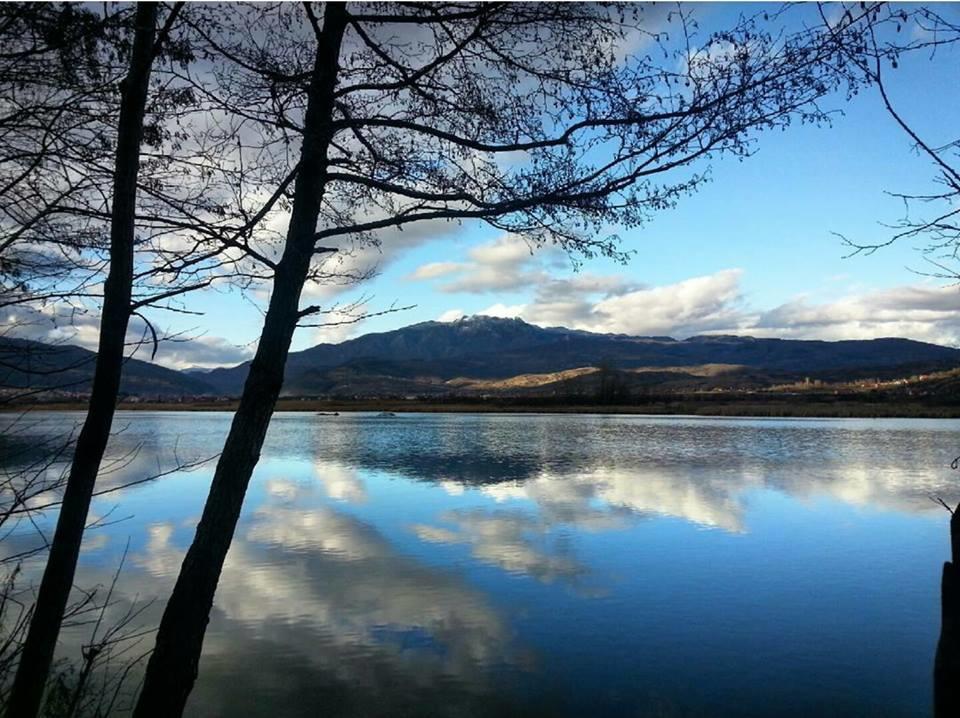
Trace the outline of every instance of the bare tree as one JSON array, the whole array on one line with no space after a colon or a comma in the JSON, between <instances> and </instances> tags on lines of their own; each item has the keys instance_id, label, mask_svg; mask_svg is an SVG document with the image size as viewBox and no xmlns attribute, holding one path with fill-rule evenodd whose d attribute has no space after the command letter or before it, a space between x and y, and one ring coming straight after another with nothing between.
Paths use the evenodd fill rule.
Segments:
<instances>
[{"instance_id":1,"label":"bare tree","mask_svg":"<svg viewBox=\"0 0 960 718\"><path fill-rule=\"evenodd\" d=\"M75 718L82 716L105 716L111 714L136 666L146 658L141 646L148 632L135 624L149 604L131 604L123 609L113 597L126 555L125 551L110 584L80 591L64 611L63 625L77 631L89 630L88 638L81 647L82 660L77 671L72 663L60 663L51 672L52 687L42 715ZM19 599L24 590L18 590L17 582L20 576L20 561L3 578L0 593L0 703L5 708L11 686L10 680L20 657L31 614L28 604Z\"/></svg>"},{"instance_id":2,"label":"bare tree","mask_svg":"<svg viewBox=\"0 0 960 718\"><path fill-rule=\"evenodd\" d=\"M112 193L122 85L128 70L124 63L130 51L131 6L105 6L96 12L70 4L4 3L0 8L0 88L0 284L0 308L17 321L12 331L5 321L3 336L37 335L41 322L68 323L99 319L111 252ZM269 187L277 188L278 196L263 198L261 177L279 164L242 157L228 117L209 118L206 105L181 78L194 58L175 11L160 32L146 100L137 178L130 307L132 334L126 341L135 348L141 334L155 345L162 333L146 315L147 310L191 313L177 301L185 294L222 281L246 282L242 261L255 250L245 243L262 226L290 180L269 175ZM11 371L22 368L14 355L4 357Z\"/></svg>"},{"instance_id":3,"label":"bare tree","mask_svg":"<svg viewBox=\"0 0 960 718\"><path fill-rule=\"evenodd\" d=\"M8 208L0 223L0 306L9 310L52 305L54 317L81 312L99 315L99 342L88 413L76 442L62 500L59 517L9 702L12 715L35 715L40 705L62 618L70 593L86 518L111 429L133 320L156 351L159 334L144 312L148 309L192 313L179 302L187 294L223 280L246 285L271 274L275 265L267 223L273 209L284 202L297 168L277 161L267 147L245 147L242 120L211 107L205 94L211 88L193 83L189 67L194 58L183 28L184 4L108 8L101 14L83 11L81 23L71 23L76 14L71 5L49 10L28 3L6 6L0 17L0 32L12 50L0 56L0 83L15 89L12 111L3 117L0 130L17 139L18 149L0 157L0 174ZM50 486L24 486L14 481L10 515L26 511L26 497L35 499ZM39 73L38 68L73 61L80 54L90 66L88 72ZM352 275L330 270L317 275L349 280ZM31 74L22 69L24 57L30 60ZM143 342L134 336L134 351Z\"/></svg>"},{"instance_id":4,"label":"bare tree","mask_svg":"<svg viewBox=\"0 0 960 718\"><path fill-rule=\"evenodd\" d=\"M911 143L915 153L932 164L934 190L925 192L891 191L889 195L901 201L906 213L899 221L887 225L890 235L878 242L864 242L843 238L854 254L870 254L901 241L919 241L922 253L934 268L931 274L946 279L960 279L956 263L960 256L960 136L937 142L921 136L902 107L896 105L888 89L887 75L896 71L903 58L920 53L932 60L938 55L955 51L960 45L960 23L933 8L926 7L909 10L879 6L873 13L868 32L860 34L856 43L843 32L844 26L853 21L849 13L832 24L838 49L862 73L865 83L875 89L889 115Z\"/></svg>"},{"instance_id":5,"label":"bare tree","mask_svg":"<svg viewBox=\"0 0 960 718\"><path fill-rule=\"evenodd\" d=\"M78 556L95 481L110 433L120 383L132 294L136 196L141 144L150 73L154 58L158 7L151 3L141 3L136 9L135 30L128 72L122 89L112 199L110 242L110 269L105 285L99 344L88 413L78 439L53 541L8 705L10 715L35 716L39 711L63 616L71 590Z\"/></svg>"},{"instance_id":6,"label":"bare tree","mask_svg":"<svg viewBox=\"0 0 960 718\"><path fill-rule=\"evenodd\" d=\"M4 42L0 57L0 81L4 90L0 108L0 302L15 294L37 290L67 272L71 256L82 246L97 241L98 231L85 222L72 221L68 227L62 220L62 210L93 187L89 172L77 172L79 167L102 159L107 151L94 127L99 119L93 116L94 99L102 99L109 80L105 75L99 51L113 21L72 5L61 6L11 2L0 7L0 38ZM37 247L41 237L45 248ZM24 241L29 235L31 247Z\"/></svg>"},{"instance_id":7,"label":"bare tree","mask_svg":"<svg viewBox=\"0 0 960 718\"><path fill-rule=\"evenodd\" d=\"M156 350L159 334L143 311L189 311L177 303L184 295L219 281L250 282L261 276L246 269L250 257L269 267L273 262L250 245L255 237L270 236L263 226L292 180L292 171L283 164L283 178L271 174L279 165L267 154L251 160L228 117L210 118L203 97L193 94L188 67L193 58L188 42L174 32L184 4L164 9L156 4L105 9L100 14L72 7L6 4L0 12L0 35L6 43L0 57L0 81L5 89L0 130L6 143L0 157L0 306L9 311L52 306L51 317L98 314L99 344L87 417L75 444L66 445L74 452L57 526L10 701L10 710L20 716L37 713L63 613L69 595L90 500L108 441L133 319ZM15 513L49 486L26 486L14 481L10 511ZM11 370L22 371L23 361L7 354ZM273 193L260 197L264 176L269 178ZM134 352L143 340L133 338ZM48 371L63 371L59 363Z\"/></svg>"},{"instance_id":8,"label":"bare tree","mask_svg":"<svg viewBox=\"0 0 960 718\"><path fill-rule=\"evenodd\" d=\"M311 4L246 7L226 18L219 7L192 25L222 64L219 74L222 107L260 130L263 145L288 148L296 176L282 257L271 262L272 292L258 347L193 540L162 619L135 716L180 716L196 676L203 638L217 583L283 380L285 362L296 326L323 309L301 306L301 291L310 277L336 260L344 248L377 241L377 231L431 222L477 220L524 236L533 246L552 242L575 256L606 255L623 259L615 238L602 233L611 222L632 227L697 188L705 178L690 165L721 153L748 155L754 130L786 126L791 120L822 121L826 116L816 102L852 76L837 64L832 38L820 28L785 37L766 32L761 18L742 18L736 27L700 41L694 37L696 25L683 9L663 15L663 26L652 24L642 6L559 4L324 4L321 17ZM625 46L643 49L623 60Z\"/></svg>"},{"instance_id":9,"label":"bare tree","mask_svg":"<svg viewBox=\"0 0 960 718\"><path fill-rule=\"evenodd\" d=\"M88 171L77 171L101 160L106 153L92 108L105 98L105 80L100 50L113 20L74 6L41 5L11 2L0 5L0 85L4 89L0 103L0 307L9 307L43 293L53 284L66 282L81 248L102 244L99 231L89 219L77 217L65 222L63 211L93 189L96 179ZM30 329L30 319L12 314L0 330L3 345L0 351L0 387L20 388L26 391L4 391L3 402L30 394L22 379L42 376L47 384L51 375L70 368L35 355L30 344L7 340Z\"/></svg>"}]
</instances>

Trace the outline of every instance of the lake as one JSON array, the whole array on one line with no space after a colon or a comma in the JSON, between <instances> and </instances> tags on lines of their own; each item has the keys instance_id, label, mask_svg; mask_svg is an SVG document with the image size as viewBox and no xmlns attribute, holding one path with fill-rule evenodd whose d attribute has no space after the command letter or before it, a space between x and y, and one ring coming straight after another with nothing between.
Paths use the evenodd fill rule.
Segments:
<instances>
[{"instance_id":1,"label":"lake","mask_svg":"<svg viewBox=\"0 0 960 718\"><path fill-rule=\"evenodd\" d=\"M960 422L951 420L795 420L573 415L351 414L334 417L285 412L275 416L219 586L189 716L233 716L920 716L931 714L933 659L939 627L939 584L942 562L949 558L948 513L929 496L958 502L960 483L949 462L960 452ZM127 551L109 616L140 606L137 626L155 626L201 511L214 465L208 465L98 497L92 509L100 524L86 536L76 585L107 584ZM218 452L230 424L227 413L120 412L110 453L116 459L99 487L117 486ZM82 414L34 413L10 434L27 444L72 428ZM8 555L36 541L32 528L22 525L0 545ZM76 657L79 635L76 629L65 634L62 653ZM40 569L34 561L24 568L28 579Z\"/></svg>"}]
</instances>

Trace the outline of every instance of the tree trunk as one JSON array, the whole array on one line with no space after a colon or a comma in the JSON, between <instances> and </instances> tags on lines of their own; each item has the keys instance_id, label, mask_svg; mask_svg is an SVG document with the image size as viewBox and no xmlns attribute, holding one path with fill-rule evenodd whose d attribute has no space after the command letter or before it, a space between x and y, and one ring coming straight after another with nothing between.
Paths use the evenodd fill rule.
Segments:
<instances>
[{"instance_id":1,"label":"tree trunk","mask_svg":"<svg viewBox=\"0 0 960 718\"><path fill-rule=\"evenodd\" d=\"M157 11L157 4L143 2L136 6L134 42L128 73L123 83L114 174L110 237L110 269L105 283L98 349L88 411L78 439L49 555L7 709L7 716L21 718L36 716L42 703L45 684L54 653L64 613L71 590L93 489L110 433L121 379L132 292L136 196L144 113L153 57Z\"/></svg>"},{"instance_id":2,"label":"tree trunk","mask_svg":"<svg viewBox=\"0 0 960 718\"><path fill-rule=\"evenodd\" d=\"M319 36L305 119L303 145L284 253L275 273L274 285L257 352L251 364L243 393L220 457L198 527L161 621L133 718L175 718L181 715L198 673L199 658L216 588L242 507L247 487L257 461L282 384L289 347L298 321L300 294L306 281L314 251L316 227L326 179L327 150L332 134L333 94L337 78L340 47L346 23L346 10L342 3L327 3Z\"/></svg>"},{"instance_id":3,"label":"tree trunk","mask_svg":"<svg viewBox=\"0 0 960 718\"><path fill-rule=\"evenodd\" d=\"M942 624L936 654L934 672L934 692L935 714L938 718L944 718L960 715L960 504L954 511L950 523L951 545L951 561L944 564L942 577L941 592Z\"/></svg>"}]
</instances>

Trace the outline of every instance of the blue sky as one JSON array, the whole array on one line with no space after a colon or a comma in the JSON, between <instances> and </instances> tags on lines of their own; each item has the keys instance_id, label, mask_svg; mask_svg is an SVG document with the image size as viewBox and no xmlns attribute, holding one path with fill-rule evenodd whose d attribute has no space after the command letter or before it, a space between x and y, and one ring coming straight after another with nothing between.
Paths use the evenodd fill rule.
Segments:
<instances>
[{"instance_id":1,"label":"blue sky","mask_svg":"<svg viewBox=\"0 0 960 718\"><path fill-rule=\"evenodd\" d=\"M385 237L376 278L338 296L318 292L327 303L365 297L372 313L393 305L414 307L354 325L298 330L293 349L421 322L478 313L518 316L535 324L572 326L598 331L684 336L707 332L829 339L900 336L960 346L960 292L941 279L925 277L912 271L929 269L913 243L903 242L868 256L845 257L849 252L834 232L864 243L884 241L891 231L881 225L903 217L903 205L885 192L926 192L935 188L932 163L911 150L909 139L887 114L876 91L869 89L849 102L838 96L826 103L839 111L830 127L795 126L758 135L753 157L711 159L711 181L672 210L659 213L645 227L620 231L622 248L635 253L625 267L608 260L588 260L577 273L555 250L531 256L522 241L480 224L450 225L428 237L407 237L400 249ZM255 304L227 291L198 295L190 300L203 317L162 317L166 329L202 335L198 342L162 346L157 360L172 366L231 364L250 353L263 319ZM886 74L889 90L900 112L934 145L956 139L956 118L960 116L960 85L955 81L960 53L953 48L932 59L917 54ZM704 26L725 24L743 6L713 5L696 8Z\"/></svg>"}]
</instances>

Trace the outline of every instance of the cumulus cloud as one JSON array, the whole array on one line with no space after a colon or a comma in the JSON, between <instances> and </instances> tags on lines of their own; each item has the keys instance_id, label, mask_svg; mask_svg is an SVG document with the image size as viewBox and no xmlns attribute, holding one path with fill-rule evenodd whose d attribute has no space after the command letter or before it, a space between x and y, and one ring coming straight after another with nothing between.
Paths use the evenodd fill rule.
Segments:
<instances>
[{"instance_id":1,"label":"cumulus cloud","mask_svg":"<svg viewBox=\"0 0 960 718\"><path fill-rule=\"evenodd\" d=\"M312 339L314 343L329 343L333 344L342 342L352 338L358 329L358 323L336 323L336 317L333 322L325 326L317 327L314 331Z\"/></svg>"},{"instance_id":2,"label":"cumulus cloud","mask_svg":"<svg viewBox=\"0 0 960 718\"><path fill-rule=\"evenodd\" d=\"M447 237L456 232L456 227L445 221L426 221L409 224L405 228L391 227L377 231L370 242L360 245L353 243L348 238L337 244L340 252L318 259L317 266L318 281L309 282L305 287L302 295L304 303L311 304L320 301L330 301L357 286L358 280L373 277L405 253L428 242ZM369 215L366 220L377 220L379 215Z\"/></svg>"},{"instance_id":3,"label":"cumulus cloud","mask_svg":"<svg viewBox=\"0 0 960 718\"><path fill-rule=\"evenodd\" d=\"M449 293L480 295L522 289L521 301L495 301L476 313L494 317L519 318L539 326L560 326L596 332L645 336L662 335L684 338L699 334L730 334L797 339L837 340L900 337L960 347L960 289L928 282L876 290L853 290L837 299L819 302L802 295L772 308L757 306L743 289L744 271L734 267L660 286L643 285L621 274L577 273L557 276L557 255L550 250L534 251L519 237L508 235L470 250L464 262L446 261L422 265L407 278L435 282L435 289ZM19 309L9 315L0 335L17 336L96 349L99 319L93 312L67 315L49 307L38 310ZM251 358L255 345L238 345L216 336L198 336L185 341L160 342L155 361L172 368L232 366ZM349 322L314 328L313 342L339 343L363 332L363 327ZM145 337L142 320L133 319L129 339L131 346ZM455 321L466 314L459 306L439 313L438 321ZM150 344L137 350L135 357L149 360Z\"/></svg>"},{"instance_id":4,"label":"cumulus cloud","mask_svg":"<svg viewBox=\"0 0 960 718\"><path fill-rule=\"evenodd\" d=\"M452 309L444 312L437 318L437 321L444 322L452 322L462 318L465 316L465 312L460 309Z\"/></svg>"},{"instance_id":5,"label":"cumulus cloud","mask_svg":"<svg viewBox=\"0 0 960 718\"><path fill-rule=\"evenodd\" d=\"M58 344L78 345L87 348L96 348L99 330L99 315L91 308L73 307L63 303L52 302L35 306L25 304L6 307L0 332L0 336L8 336Z\"/></svg>"},{"instance_id":6,"label":"cumulus cloud","mask_svg":"<svg viewBox=\"0 0 960 718\"><path fill-rule=\"evenodd\" d=\"M736 332L748 324L749 316L743 307L740 286L741 270L732 269L659 287L643 287L622 277L586 274L563 278L549 278L536 285L532 301L523 304L507 305L499 302L479 312L489 316L517 317L542 326L563 326L597 332L642 335L670 335L684 336L717 331Z\"/></svg>"},{"instance_id":7,"label":"cumulus cloud","mask_svg":"<svg viewBox=\"0 0 960 718\"><path fill-rule=\"evenodd\" d=\"M9 308L4 324L0 326L0 335L33 340L51 344L77 346L93 351L97 350L100 326L99 314L95 310L77 311L64 304L51 303L40 307L21 306ZM172 337L166 334L162 327L156 327L160 338L153 362L173 369L206 368L236 365L250 358L255 350L255 344L239 345L221 337L206 335L193 336L187 335ZM151 336L143 320L136 316L131 319L127 336L128 355L141 360L151 361L153 346Z\"/></svg>"},{"instance_id":8,"label":"cumulus cloud","mask_svg":"<svg viewBox=\"0 0 960 718\"><path fill-rule=\"evenodd\" d=\"M469 293L493 290L497 286L532 289L530 300L512 304L496 302L477 313L489 316L519 318L539 326L562 326L596 332L637 335L667 335L679 338L717 333L786 338L834 340L902 337L942 344L960 345L960 291L956 287L922 284L856 292L832 301L815 303L807 297L799 297L772 308L756 307L742 289L744 270L735 267L661 286L643 286L619 275L577 274L567 277L552 276L541 263L514 260L512 264L504 260L502 272L493 264L484 264L480 259L495 262L510 255L503 243L485 246L471 255L473 270L439 289ZM460 309L442 314L446 321L463 315Z\"/></svg>"},{"instance_id":9,"label":"cumulus cloud","mask_svg":"<svg viewBox=\"0 0 960 718\"><path fill-rule=\"evenodd\" d=\"M462 269L463 265L455 262L432 262L419 267L408 277L411 279L432 279L445 276L458 272Z\"/></svg>"},{"instance_id":10,"label":"cumulus cloud","mask_svg":"<svg viewBox=\"0 0 960 718\"><path fill-rule=\"evenodd\" d=\"M742 271L731 269L662 287L645 287L622 276L587 273L558 278L552 272L563 257L556 248L535 249L520 236L508 234L469 250L467 262L445 262L424 264L408 277L423 280L445 278L436 288L443 292L476 294L533 289L534 295L531 301L520 304L493 303L479 313L490 316L517 317L542 326L562 326L611 333L654 334L675 333L688 335L707 331L732 330L742 323L739 283ZM442 315L451 319L458 316L451 312Z\"/></svg>"},{"instance_id":11,"label":"cumulus cloud","mask_svg":"<svg viewBox=\"0 0 960 718\"><path fill-rule=\"evenodd\" d=\"M528 306L523 304L513 305L506 305L502 303L498 303L485 308L480 314L493 317L510 318L523 317Z\"/></svg>"},{"instance_id":12,"label":"cumulus cloud","mask_svg":"<svg viewBox=\"0 0 960 718\"><path fill-rule=\"evenodd\" d=\"M509 234L501 237L492 242L484 244L469 251L469 255L475 262L489 266L509 266L524 262L533 256L533 249L523 238L513 234Z\"/></svg>"},{"instance_id":13,"label":"cumulus cloud","mask_svg":"<svg viewBox=\"0 0 960 718\"><path fill-rule=\"evenodd\" d=\"M254 350L254 345L238 345L216 336L199 336L185 341L167 342L160 342L154 362L176 369L191 368L210 368L237 365L251 358ZM137 357L149 361L149 353L142 353Z\"/></svg>"},{"instance_id":14,"label":"cumulus cloud","mask_svg":"<svg viewBox=\"0 0 960 718\"><path fill-rule=\"evenodd\" d=\"M741 270L729 269L710 275L693 278L669 285L612 294L592 306L592 323L598 331L635 334L668 334L689 335L713 331L730 331L736 329L744 319L741 303L740 281L742 274Z\"/></svg>"},{"instance_id":15,"label":"cumulus cloud","mask_svg":"<svg viewBox=\"0 0 960 718\"><path fill-rule=\"evenodd\" d=\"M433 262L422 265L408 276L408 280L423 280L446 279L436 288L445 293L469 293L478 294L522 289L549 280L545 267L550 264L555 264L561 256L559 250L553 247L537 247L518 235L505 234L490 242L482 244L469 250L467 262Z\"/></svg>"},{"instance_id":16,"label":"cumulus cloud","mask_svg":"<svg viewBox=\"0 0 960 718\"><path fill-rule=\"evenodd\" d=\"M717 527L733 533L743 532L745 508L742 493L759 481L742 474L732 481L729 475L706 476L680 472L665 462L655 466L633 467L604 466L586 467L575 474L556 474L546 471L520 484L482 487L481 491L499 503L522 500L535 502L543 521L549 526L568 525L586 531L606 531L621 526L625 516L666 515L679 517L704 526Z\"/></svg>"},{"instance_id":17,"label":"cumulus cloud","mask_svg":"<svg viewBox=\"0 0 960 718\"><path fill-rule=\"evenodd\" d=\"M257 656L273 647L309 666L308 676L272 676L271 685L285 685L291 694L304 695L304 685L296 680L339 679L347 685L364 685L378 694L379 703L396 704L406 685L428 686L439 692L445 684L468 682L476 690L483 690L487 678L478 666L514 663L514 648L505 622L484 597L451 574L435 571L399 553L375 527L328 507L280 506L268 504L259 508L234 540L219 583L217 599L205 645L205 654L229 661L253 653L246 642L257 640ZM148 526L145 550L132 558L139 592L161 596L182 562L183 549L170 523ZM412 630L443 650L419 649L384 639ZM243 675L263 676L263 666L246 667ZM199 685L200 689L216 674L215 662ZM237 712L214 710L215 714Z\"/></svg>"},{"instance_id":18,"label":"cumulus cloud","mask_svg":"<svg viewBox=\"0 0 960 718\"><path fill-rule=\"evenodd\" d=\"M789 338L855 339L883 337L904 337L944 344L960 344L960 291L955 287L914 285L897 287L848 296L832 302L815 304L802 297L760 314L754 326L757 332Z\"/></svg>"},{"instance_id":19,"label":"cumulus cloud","mask_svg":"<svg viewBox=\"0 0 960 718\"><path fill-rule=\"evenodd\" d=\"M488 308L487 313L493 316L520 317L543 326L563 326L600 331L609 331L597 329L596 302L629 291L636 286L621 277L584 274L565 278L550 278L537 284L533 301L527 304L508 306L501 304Z\"/></svg>"}]
</instances>

